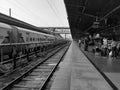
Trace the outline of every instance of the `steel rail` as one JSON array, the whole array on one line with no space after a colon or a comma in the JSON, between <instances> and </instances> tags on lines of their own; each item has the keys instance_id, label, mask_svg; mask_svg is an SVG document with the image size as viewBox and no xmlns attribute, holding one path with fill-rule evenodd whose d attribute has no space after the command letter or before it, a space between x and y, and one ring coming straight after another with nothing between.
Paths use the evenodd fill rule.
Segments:
<instances>
[{"instance_id":1,"label":"steel rail","mask_svg":"<svg viewBox=\"0 0 120 90\"><path fill-rule=\"evenodd\" d=\"M46 86L48 82L53 75L59 64L64 57L69 48L70 44L69 44L67 48L63 54L60 58L60 60L58 62L49 75L46 80L41 87L41 88L38 89L40 90L44 90L44 89Z\"/></svg>"}]
</instances>

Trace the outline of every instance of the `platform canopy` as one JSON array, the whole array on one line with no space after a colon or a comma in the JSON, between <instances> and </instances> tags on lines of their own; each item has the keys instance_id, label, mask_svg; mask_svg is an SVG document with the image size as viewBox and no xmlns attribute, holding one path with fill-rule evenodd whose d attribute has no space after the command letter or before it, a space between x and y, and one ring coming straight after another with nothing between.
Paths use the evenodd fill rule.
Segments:
<instances>
[{"instance_id":1,"label":"platform canopy","mask_svg":"<svg viewBox=\"0 0 120 90\"><path fill-rule=\"evenodd\" d=\"M0 15L0 22L6 23L12 25L13 25L24 28L31 29L31 30L40 32L48 34L53 34L51 32L44 30L44 28L37 27L33 25L29 24L25 22L11 17L3 14L1 12Z\"/></svg>"},{"instance_id":2,"label":"platform canopy","mask_svg":"<svg viewBox=\"0 0 120 90\"><path fill-rule=\"evenodd\" d=\"M94 31L98 31L97 32L103 29L108 25L114 25L119 23L120 19L120 0L64 0L68 16L68 18L71 30L72 36L74 38L79 38L83 35L88 35L86 34L93 33Z\"/></svg>"}]
</instances>

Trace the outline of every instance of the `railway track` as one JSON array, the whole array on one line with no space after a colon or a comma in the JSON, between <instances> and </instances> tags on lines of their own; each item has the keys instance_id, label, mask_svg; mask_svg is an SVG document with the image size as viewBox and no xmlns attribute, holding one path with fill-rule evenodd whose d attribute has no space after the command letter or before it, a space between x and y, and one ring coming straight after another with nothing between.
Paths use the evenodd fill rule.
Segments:
<instances>
[{"instance_id":1,"label":"railway track","mask_svg":"<svg viewBox=\"0 0 120 90\"><path fill-rule=\"evenodd\" d=\"M50 78L53 74L53 73L60 62L65 54L69 46L68 44L66 47L65 45L62 49L56 50L57 51L53 53L55 54L52 54L44 60L42 61L44 62L39 62L39 60L32 64L31 65L30 67L27 67L20 71L19 70L16 76L13 74L12 78L10 78L11 81L8 83L2 84L0 87L1 87L0 90L43 90L46 84L49 80ZM3 78L2 82L3 81L2 83L6 82L5 81ZM0 80L1 82L1 78ZM9 81L9 79L7 80Z\"/></svg>"}]
</instances>

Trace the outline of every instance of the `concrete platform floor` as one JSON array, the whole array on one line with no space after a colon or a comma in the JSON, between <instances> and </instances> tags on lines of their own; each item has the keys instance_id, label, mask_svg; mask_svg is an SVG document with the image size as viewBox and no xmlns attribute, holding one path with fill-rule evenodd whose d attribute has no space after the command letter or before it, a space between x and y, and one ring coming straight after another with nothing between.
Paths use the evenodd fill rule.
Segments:
<instances>
[{"instance_id":1,"label":"concrete platform floor","mask_svg":"<svg viewBox=\"0 0 120 90\"><path fill-rule=\"evenodd\" d=\"M53 83L51 87L51 90L114 90L111 87L101 75L96 69L89 61L86 57L80 50L77 46L74 41L73 41L65 57L64 56L64 60L60 63L59 67L60 67L59 71L56 74L56 76Z\"/></svg>"},{"instance_id":2,"label":"concrete platform floor","mask_svg":"<svg viewBox=\"0 0 120 90\"><path fill-rule=\"evenodd\" d=\"M118 89L119 90L120 90L120 56L119 56L116 58L115 58L108 56L101 56L100 54L96 55L94 55L96 54L92 52L92 48L94 47L90 46L89 45L88 51L84 51L83 48L83 44L81 48L81 49L90 59L90 61L91 59L93 63L106 75L109 79Z\"/></svg>"}]
</instances>

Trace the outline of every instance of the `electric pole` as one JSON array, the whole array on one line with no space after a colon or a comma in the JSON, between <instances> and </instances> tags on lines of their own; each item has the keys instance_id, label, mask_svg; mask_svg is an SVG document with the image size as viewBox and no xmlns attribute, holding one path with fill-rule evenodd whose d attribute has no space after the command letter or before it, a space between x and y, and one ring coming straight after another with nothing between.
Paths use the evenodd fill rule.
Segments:
<instances>
[{"instance_id":1,"label":"electric pole","mask_svg":"<svg viewBox=\"0 0 120 90\"><path fill-rule=\"evenodd\" d=\"M11 8L9 8L9 15L11 18Z\"/></svg>"}]
</instances>

